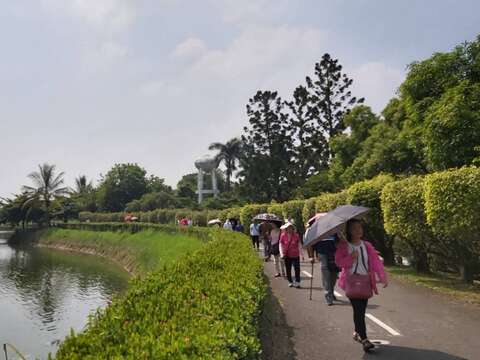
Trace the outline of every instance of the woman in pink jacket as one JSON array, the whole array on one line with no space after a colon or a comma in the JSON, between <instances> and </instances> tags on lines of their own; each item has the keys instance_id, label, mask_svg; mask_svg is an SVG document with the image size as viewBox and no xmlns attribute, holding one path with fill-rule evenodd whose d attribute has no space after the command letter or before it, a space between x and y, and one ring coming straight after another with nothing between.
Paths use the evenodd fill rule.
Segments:
<instances>
[{"instance_id":1,"label":"woman in pink jacket","mask_svg":"<svg viewBox=\"0 0 480 360\"><path fill-rule=\"evenodd\" d=\"M347 222L346 229L346 235L347 241L342 241L337 248L335 258L336 263L342 270L339 281L339 285L342 289L346 289L347 278L352 274L368 276L370 281L365 282L366 286L370 285L366 292L371 292L370 296L378 293L376 285L378 276L379 281L386 287L388 283L383 264L372 244L363 238L364 234L363 225L361 220L353 219ZM360 298L353 298L349 297L353 310L355 331L353 335L354 340L361 343L365 352L375 347L368 339L366 331L365 316L366 309L368 302L368 296Z\"/></svg>"},{"instance_id":2,"label":"woman in pink jacket","mask_svg":"<svg viewBox=\"0 0 480 360\"><path fill-rule=\"evenodd\" d=\"M293 287L300 288L300 255L302 251L301 246L300 238L293 224L288 222L281 227L283 231L280 237L280 245L281 255L285 262L287 277L289 283L289 287ZM295 275L295 281L292 281L291 269L292 265L294 267Z\"/></svg>"}]
</instances>

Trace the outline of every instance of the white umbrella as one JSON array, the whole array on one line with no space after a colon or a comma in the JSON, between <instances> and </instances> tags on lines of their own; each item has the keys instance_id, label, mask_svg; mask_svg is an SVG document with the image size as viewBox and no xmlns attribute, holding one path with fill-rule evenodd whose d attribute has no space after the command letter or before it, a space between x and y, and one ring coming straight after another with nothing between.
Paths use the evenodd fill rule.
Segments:
<instances>
[{"instance_id":1,"label":"white umbrella","mask_svg":"<svg viewBox=\"0 0 480 360\"><path fill-rule=\"evenodd\" d=\"M209 221L208 220L208 225L213 225L222 224L222 221L219 219L213 219Z\"/></svg>"}]
</instances>

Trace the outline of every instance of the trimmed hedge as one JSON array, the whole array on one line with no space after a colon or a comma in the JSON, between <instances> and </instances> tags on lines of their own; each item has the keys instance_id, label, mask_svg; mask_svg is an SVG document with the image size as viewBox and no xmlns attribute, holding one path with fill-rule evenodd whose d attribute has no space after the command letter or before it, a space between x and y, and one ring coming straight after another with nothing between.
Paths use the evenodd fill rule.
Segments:
<instances>
[{"instance_id":1,"label":"trimmed hedge","mask_svg":"<svg viewBox=\"0 0 480 360\"><path fill-rule=\"evenodd\" d=\"M302 212L303 223L306 224L310 218L311 218L315 215L316 211L316 206L317 198L309 198L311 199L306 199L304 202L304 206Z\"/></svg>"},{"instance_id":2,"label":"trimmed hedge","mask_svg":"<svg viewBox=\"0 0 480 360\"><path fill-rule=\"evenodd\" d=\"M302 235L305 231L305 223L303 220L303 211L305 204L305 200L294 200L283 203L283 217L286 219L292 219L295 223L298 232Z\"/></svg>"},{"instance_id":3,"label":"trimmed hedge","mask_svg":"<svg viewBox=\"0 0 480 360\"><path fill-rule=\"evenodd\" d=\"M191 256L183 258L173 265L142 279L135 279L124 297L113 300L111 305L91 318L85 331L79 334L72 333L61 345L55 358L59 360L97 359L260 359L261 348L258 334L260 313L266 290L262 274L262 264L244 235L220 230L192 228L213 240ZM108 224L114 228L132 231L151 225L137 224ZM90 229L101 229L105 224L89 224ZM85 227L86 223L74 226Z\"/></svg>"},{"instance_id":4,"label":"trimmed hedge","mask_svg":"<svg viewBox=\"0 0 480 360\"><path fill-rule=\"evenodd\" d=\"M425 205L427 220L436 236L441 240L450 251L450 258L456 262L465 281L472 282L474 273L480 271L480 168L474 167L464 167L464 168L435 173L427 176L425 183Z\"/></svg>"},{"instance_id":5,"label":"trimmed hedge","mask_svg":"<svg viewBox=\"0 0 480 360\"><path fill-rule=\"evenodd\" d=\"M431 227L427 224L424 203L424 178L420 176L414 176L397 181L386 184L381 195L381 205L383 213L385 229L388 234L395 236L395 247L397 252L410 258L416 270L420 272L429 272L429 266L428 253L430 253L435 242Z\"/></svg>"},{"instance_id":6,"label":"trimmed hedge","mask_svg":"<svg viewBox=\"0 0 480 360\"><path fill-rule=\"evenodd\" d=\"M318 213L324 212L328 212L334 209L339 206L347 204L347 193L344 191L337 193L325 193L316 198L315 207L315 212Z\"/></svg>"},{"instance_id":7,"label":"trimmed hedge","mask_svg":"<svg viewBox=\"0 0 480 360\"><path fill-rule=\"evenodd\" d=\"M380 175L372 179L359 182L347 189L347 203L354 205L369 207L370 211L366 219L370 235L376 246L384 258L385 264L390 265L394 264L393 238L387 235L384 228L380 197L384 186L394 180L393 176L389 175Z\"/></svg>"},{"instance_id":8,"label":"trimmed hedge","mask_svg":"<svg viewBox=\"0 0 480 360\"><path fill-rule=\"evenodd\" d=\"M267 204L254 204L250 205L247 205L242 208L241 207L240 216L240 220L243 225L244 225L246 231L249 227L252 222L254 217L259 214L262 213L266 213L268 210L269 205Z\"/></svg>"}]
</instances>

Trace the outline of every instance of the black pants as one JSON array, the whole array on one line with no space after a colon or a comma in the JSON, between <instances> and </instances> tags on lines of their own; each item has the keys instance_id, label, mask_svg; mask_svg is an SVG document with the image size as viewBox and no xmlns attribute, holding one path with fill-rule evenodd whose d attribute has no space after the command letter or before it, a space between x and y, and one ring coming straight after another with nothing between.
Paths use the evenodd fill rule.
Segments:
<instances>
[{"instance_id":1,"label":"black pants","mask_svg":"<svg viewBox=\"0 0 480 360\"><path fill-rule=\"evenodd\" d=\"M258 251L259 247L259 236L257 235L251 235L251 238L254 249L255 247Z\"/></svg>"},{"instance_id":2,"label":"black pants","mask_svg":"<svg viewBox=\"0 0 480 360\"><path fill-rule=\"evenodd\" d=\"M366 308L368 303L368 299L349 299L353 308L353 316L355 328L355 332L359 334L360 338L363 340L367 338L366 329L365 318Z\"/></svg>"},{"instance_id":3,"label":"black pants","mask_svg":"<svg viewBox=\"0 0 480 360\"><path fill-rule=\"evenodd\" d=\"M285 257L285 262L286 268L287 278L290 283L292 283L291 269L292 265L293 265L295 273L295 281L300 284L300 258L298 257Z\"/></svg>"}]
</instances>

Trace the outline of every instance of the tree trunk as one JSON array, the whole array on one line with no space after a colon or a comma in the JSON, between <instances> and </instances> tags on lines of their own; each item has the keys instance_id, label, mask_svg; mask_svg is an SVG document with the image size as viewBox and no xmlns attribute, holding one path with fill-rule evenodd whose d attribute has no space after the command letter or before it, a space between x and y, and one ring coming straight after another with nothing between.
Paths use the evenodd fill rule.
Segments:
<instances>
[{"instance_id":1,"label":"tree trunk","mask_svg":"<svg viewBox=\"0 0 480 360\"><path fill-rule=\"evenodd\" d=\"M426 273L430 272L428 257L426 252L422 251L415 250L414 257L414 264L413 264L416 271L417 272L422 273Z\"/></svg>"},{"instance_id":2,"label":"tree trunk","mask_svg":"<svg viewBox=\"0 0 480 360\"><path fill-rule=\"evenodd\" d=\"M474 274L473 267L468 264L462 264L464 265L460 265L460 272L462 279L465 283L472 284L473 284L474 276Z\"/></svg>"}]
</instances>

